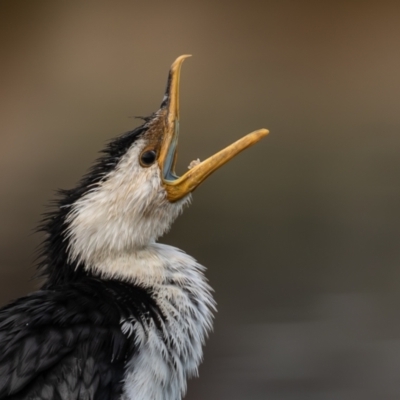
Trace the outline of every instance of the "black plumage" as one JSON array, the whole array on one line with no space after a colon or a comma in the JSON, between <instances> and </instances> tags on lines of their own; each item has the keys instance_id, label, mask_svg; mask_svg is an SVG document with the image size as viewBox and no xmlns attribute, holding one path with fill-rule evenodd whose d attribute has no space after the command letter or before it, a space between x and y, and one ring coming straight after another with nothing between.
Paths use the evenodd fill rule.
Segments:
<instances>
[{"instance_id":1,"label":"black plumage","mask_svg":"<svg viewBox=\"0 0 400 400\"><path fill-rule=\"evenodd\" d=\"M66 283L57 287L57 290L45 289L18 300L2 309L0 313L0 399L57 399L61 400L74 399L118 399L121 395L125 365L135 351L135 338L122 333L120 323L121 319L134 317L139 323L151 318L157 322L162 316L149 291L139 287L116 281L106 281L91 277L86 277L77 282Z\"/></svg>"}]
</instances>

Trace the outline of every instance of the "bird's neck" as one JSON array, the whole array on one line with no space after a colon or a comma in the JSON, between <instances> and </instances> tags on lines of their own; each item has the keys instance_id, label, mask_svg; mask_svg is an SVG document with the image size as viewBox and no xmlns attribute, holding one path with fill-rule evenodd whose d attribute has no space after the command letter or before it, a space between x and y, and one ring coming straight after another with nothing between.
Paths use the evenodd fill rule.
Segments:
<instances>
[{"instance_id":1,"label":"bird's neck","mask_svg":"<svg viewBox=\"0 0 400 400\"><path fill-rule=\"evenodd\" d=\"M60 245L56 247L59 251L49 251L45 259L43 268L47 287L78 281L84 277L91 276L109 280L116 280L139 285L143 287L153 287L165 284L165 282L186 280L189 276L194 279L203 280L202 267L193 258L177 248L159 243L149 243L148 245L117 252L100 252L88 262L78 263L68 258L67 249Z\"/></svg>"},{"instance_id":2,"label":"bird's neck","mask_svg":"<svg viewBox=\"0 0 400 400\"><path fill-rule=\"evenodd\" d=\"M177 248L159 243L150 243L149 245L131 249L129 251L114 253L99 253L97 257L92 258L90 264L84 266L85 270L104 279L115 279L129 282L133 282L145 287L150 287L162 284L185 274L189 271L199 271L203 268L191 257Z\"/></svg>"}]
</instances>

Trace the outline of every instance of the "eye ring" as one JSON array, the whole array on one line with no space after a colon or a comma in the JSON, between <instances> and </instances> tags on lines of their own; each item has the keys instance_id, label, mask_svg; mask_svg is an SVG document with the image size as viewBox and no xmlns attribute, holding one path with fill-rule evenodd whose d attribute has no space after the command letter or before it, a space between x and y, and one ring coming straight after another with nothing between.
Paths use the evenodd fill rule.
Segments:
<instances>
[{"instance_id":1,"label":"eye ring","mask_svg":"<svg viewBox=\"0 0 400 400\"><path fill-rule=\"evenodd\" d=\"M157 152L151 149L152 150L146 150L141 153L140 158L139 160L142 167L148 167L152 165L155 161L157 157Z\"/></svg>"}]
</instances>

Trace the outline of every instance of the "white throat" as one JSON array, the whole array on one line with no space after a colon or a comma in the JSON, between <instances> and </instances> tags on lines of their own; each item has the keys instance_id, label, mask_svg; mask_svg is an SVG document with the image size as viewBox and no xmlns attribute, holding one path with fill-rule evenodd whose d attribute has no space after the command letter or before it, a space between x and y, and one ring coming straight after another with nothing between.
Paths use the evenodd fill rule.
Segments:
<instances>
[{"instance_id":1,"label":"white throat","mask_svg":"<svg viewBox=\"0 0 400 400\"><path fill-rule=\"evenodd\" d=\"M135 145L124 155L115 169L109 173L97 184L72 205L66 220L66 231L69 244L68 251L70 260L98 270L107 261L121 258L122 265L125 255L140 257L140 251L153 243L169 229L171 225L190 201L190 195L174 203L168 201L160 176L160 171L157 163L148 168L141 167L138 161L141 150L145 142L140 138ZM108 266L101 273L111 276L115 268L107 272Z\"/></svg>"}]
</instances>

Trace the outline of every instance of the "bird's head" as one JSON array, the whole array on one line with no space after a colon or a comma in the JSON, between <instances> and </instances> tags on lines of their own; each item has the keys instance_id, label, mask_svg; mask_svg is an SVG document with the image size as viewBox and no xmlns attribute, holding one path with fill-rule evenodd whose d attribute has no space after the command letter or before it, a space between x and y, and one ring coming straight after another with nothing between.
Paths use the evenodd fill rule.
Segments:
<instances>
[{"instance_id":1,"label":"bird's head","mask_svg":"<svg viewBox=\"0 0 400 400\"><path fill-rule=\"evenodd\" d=\"M185 205L189 203L192 191L198 186L213 172L240 152L255 143L269 133L263 129L251 133L202 162L194 166L180 177L175 174L179 128L179 87L181 66L186 56L181 56L173 64L169 73L166 91L159 110L150 117L146 118L143 125L109 142L101 157L75 189L63 192L56 211L50 212L42 228L49 234L45 244L45 251L53 253L55 259L67 258L70 264L90 266L99 260L115 255L125 254L147 246L167 231Z\"/></svg>"}]
</instances>

